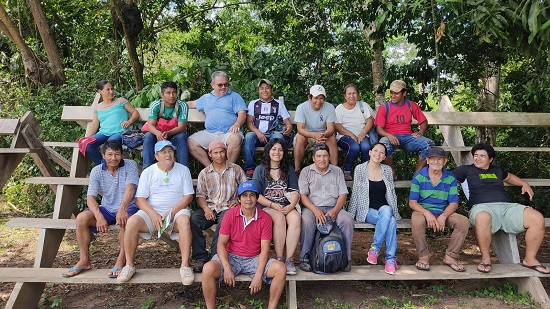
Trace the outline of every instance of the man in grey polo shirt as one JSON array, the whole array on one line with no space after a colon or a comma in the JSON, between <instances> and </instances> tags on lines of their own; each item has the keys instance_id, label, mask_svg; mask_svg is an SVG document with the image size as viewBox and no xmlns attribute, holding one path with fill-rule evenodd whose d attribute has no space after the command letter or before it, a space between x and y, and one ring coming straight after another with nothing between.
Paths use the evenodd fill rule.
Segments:
<instances>
[{"instance_id":1,"label":"man in grey polo shirt","mask_svg":"<svg viewBox=\"0 0 550 309\"><path fill-rule=\"evenodd\" d=\"M123 237L127 220L132 215L138 210L135 204L135 194L139 179L137 164L132 160L122 158L122 145L117 141L108 141L99 148L105 162L94 167L90 174L87 195L87 209L79 214L76 219L76 235L80 253L80 260L65 273L62 277L72 277L86 270L91 269L89 247L93 233L107 233L110 224L116 224L120 226L119 235L120 251L114 266L108 274L109 278L116 278L125 264ZM101 205L95 200L98 194L102 194Z\"/></svg>"},{"instance_id":2,"label":"man in grey polo shirt","mask_svg":"<svg viewBox=\"0 0 550 309\"><path fill-rule=\"evenodd\" d=\"M336 222L337 226L341 229L346 246L348 259L351 259L351 247L354 225L351 215L343 209L347 198L348 192L343 173L339 167L329 164L329 147L325 144L316 144L313 149L313 158L314 164L305 167L300 174L299 181L299 190L301 195L302 211L302 223L300 239L301 247L299 268L304 271L312 271L309 261L309 255L313 245L315 234L317 224L324 224L328 221L326 217L330 217L332 222ZM347 266L344 271L351 271L351 260L349 260Z\"/></svg>"}]
</instances>

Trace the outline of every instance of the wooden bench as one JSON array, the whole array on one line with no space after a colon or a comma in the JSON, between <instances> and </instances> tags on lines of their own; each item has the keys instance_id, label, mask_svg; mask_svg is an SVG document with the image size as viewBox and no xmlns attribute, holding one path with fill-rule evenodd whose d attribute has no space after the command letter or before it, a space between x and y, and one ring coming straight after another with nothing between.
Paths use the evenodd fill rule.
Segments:
<instances>
[{"instance_id":1,"label":"wooden bench","mask_svg":"<svg viewBox=\"0 0 550 309\"><path fill-rule=\"evenodd\" d=\"M414 265L406 265L400 266L396 275L392 276L385 274L383 265L371 265L353 266L351 272L328 275L320 275L297 270L297 276L287 276L286 292L288 308L297 308L298 299L296 289L296 283L304 281L319 281L334 280L347 281L351 280L378 281L446 280L506 278L515 282L522 291L528 290L535 299L544 299L545 291L541 285L533 287L532 281L546 275L529 270L516 263L505 263L501 264L494 264L492 271L488 274L477 272L476 265L466 265L467 272L457 274L445 265L431 266L430 272L420 271L416 269ZM63 278L60 274L64 272L67 268L0 268L0 282L27 282L28 284L59 283L85 284L89 283L98 284L117 284L116 280L107 278L108 269L94 269L72 278ZM10 227L36 228L52 230L76 229L76 219L15 218L5 223ZM182 280L177 269L146 269L138 269L136 274L129 283L178 283ZM404 219L397 222L397 229L410 229L410 220ZM366 223L355 222L355 229L374 229L374 225ZM238 281L251 281L249 277L240 275L235 279ZM195 282L199 284L202 280L201 274L195 274ZM544 220L546 227L550 226L550 217ZM500 233L502 237L506 237L506 233ZM118 230L117 226L110 227ZM499 241L497 236L495 241Z\"/></svg>"},{"instance_id":2,"label":"wooden bench","mask_svg":"<svg viewBox=\"0 0 550 309\"><path fill-rule=\"evenodd\" d=\"M312 280L369 280L374 277L378 280L407 280L452 279L462 278L466 279L487 278L494 276L508 278L516 283L521 291L529 291L535 300L546 308L550 306L550 301L538 277L538 273L518 267L520 260L516 236L500 232L494 236L492 244L501 264L497 265L490 274L479 274L472 266L468 266L468 272L461 274L452 271L447 267L435 267L431 272L417 272L414 266L402 266L398 276L385 276L376 277L376 273L384 272L380 266L353 266L352 272L326 276L299 272L298 276L289 276L287 288L287 297L289 297L289 308L296 308L296 282ZM470 149L464 143L460 129L461 126L489 127L550 127L550 114L528 113L507 113L503 112L483 113L454 112L448 98L444 97L437 112L425 113L431 126L438 126L444 138L444 148L450 152L456 164L467 164L471 162ZM70 177L63 179L50 177L28 179L33 183L45 183L57 185L53 219L69 219L73 213L74 205L83 185L87 184L88 163L75 147L75 143L59 143L54 142L43 144L48 146L73 147L73 155L70 164ZM47 223L27 222L29 226L41 228L34 267L29 271L42 271L52 266L65 230L71 228L65 223L45 221ZM19 308L36 307L43 289L45 282L58 282L60 273L57 269L55 273L45 274L43 279L33 279L36 275L15 279L4 279L18 282L5 308ZM62 121L75 121L86 129L92 118L91 108L86 106L66 106L63 110ZM535 151L548 152L550 148L524 147L496 147L496 151ZM189 120L191 124L205 122L203 114L192 108L189 112ZM529 183L534 186L550 186L550 181L545 179L528 179ZM96 270L80 276L85 283L97 282L94 278L87 279L84 275L94 276ZM138 109L141 121L146 121L148 109ZM410 187L410 181L398 181L396 187L405 188ZM357 223L355 228L372 228L371 224ZM410 222L401 221L398 228L410 228ZM106 280L104 271L97 271L98 280ZM172 275L175 282L180 282L179 276ZM0 269L0 278L4 277L4 270ZM178 270L162 270L170 273ZM159 276L160 280L170 280ZM155 273L160 270L150 270Z\"/></svg>"},{"instance_id":3,"label":"wooden bench","mask_svg":"<svg viewBox=\"0 0 550 309\"><path fill-rule=\"evenodd\" d=\"M477 273L475 265L466 265L466 272L458 273L443 265L431 266L430 272L421 271L412 266L400 266L398 272L391 276L385 274L383 265L353 266L350 272L341 273L330 275L320 275L309 272L305 272L298 270L296 275L286 277L286 290L287 308L292 309L298 308L297 282L324 281L398 281L478 279L479 280L500 278L504 279L517 278L536 278L545 276L534 272L516 264L494 264L491 272L487 274ZM26 282L31 285L43 285L49 282L71 284L118 284L115 279L109 279L106 275L110 269L93 269L71 278L63 278L61 275L67 268L0 268L0 282ZM157 268L142 269L138 268L129 284L150 283L156 284L163 283L181 283L181 278L178 269ZM236 281L246 282L251 281L249 277L242 275L236 276ZM202 282L202 274L195 274L195 283ZM31 306L26 307L18 306L18 308L30 308Z\"/></svg>"},{"instance_id":4,"label":"wooden bench","mask_svg":"<svg viewBox=\"0 0 550 309\"><path fill-rule=\"evenodd\" d=\"M0 119L0 136L11 136L12 138L9 148L0 148L0 192L26 154L30 153L36 165L44 176L57 176L57 172L50 161L47 150L38 138L41 131L37 121L32 112L28 112L20 119ZM52 189L56 189L55 185L51 185Z\"/></svg>"}]
</instances>

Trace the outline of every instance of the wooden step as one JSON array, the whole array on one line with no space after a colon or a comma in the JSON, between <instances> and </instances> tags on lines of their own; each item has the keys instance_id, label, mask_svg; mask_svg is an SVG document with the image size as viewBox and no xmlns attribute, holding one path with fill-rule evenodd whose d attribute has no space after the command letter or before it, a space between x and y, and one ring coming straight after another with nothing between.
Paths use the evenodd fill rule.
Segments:
<instances>
[{"instance_id":1,"label":"wooden step","mask_svg":"<svg viewBox=\"0 0 550 309\"><path fill-rule=\"evenodd\" d=\"M304 272L298 269L296 275L287 277L287 281L331 281L335 280L346 281L380 281L423 280L452 280L475 279L508 278L544 277L544 274L525 268L518 264L494 264L490 273L481 273L476 270L477 265L466 265L466 271L461 273L453 271L450 267L442 265L432 265L429 271L420 271L413 265L407 265L399 266L395 275L385 274L383 265L372 265L352 266L351 271L334 274L321 275L309 272ZM117 280L106 277L110 269L91 269L71 278L65 278L61 275L69 270L66 268L0 268L0 282L37 282L70 283L117 284ZM129 283L177 283L182 282L178 268L137 268L136 273ZM236 276L236 281L252 281L249 277L242 275ZM195 274L195 282L202 282L202 274Z\"/></svg>"},{"instance_id":2,"label":"wooden step","mask_svg":"<svg viewBox=\"0 0 550 309\"><path fill-rule=\"evenodd\" d=\"M27 177L26 182L30 184L44 184L48 185L51 184L62 185L85 186L89 185L89 178L64 177L33 177L28 179ZM197 179L192 179L193 185L195 188L197 184Z\"/></svg>"},{"instance_id":3,"label":"wooden step","mask_svg":"<svg viewBox=\"0 0 550 309\"><path fill-rule=\"evenodd\" d=\"M33 228L54 229L67 229L71 230L76 229L76 219L62 219L40 218L14 218L4 224L9 227ZM371 229L375 228L375 225L367 223L358 222L354 222L354 227L357 229ZM397 228L404 229L410 228L410 219L404 219L397 221ZM118 230L118 225L110 225L110 228L113 229ZM548 222L550 225L550 218Z\"/></svg>"},{"instance_id":4,"label":"wooden step","mask_svg":"<svg viewBox=\"0 0 550 309\"><path fill-rule=\"evenodd\" d=\"M28 153L33 152L32 149L28 148L0 148L0 154L24 154Z\"/></svg>"},{"instance_id":5,"label":"wooden step","mask_svg":"<svg viewBox=\"0 0 550 309\"><path fill-rule=\"evenodd\" d=\"M4 224L9 227L33 228L54 229L69 229L71 230L76 229L76 219L62 219L40 218L14 218ZM410 219L403 219L397 221L397 229L411 229ZM374 229L375 225L367 223L360 222L354 221L354 229ZM550 228L550 218L545 218L545 226ZM118 225L111 225L110 228L113 229L118 230Z\"/></svg>"}]
</instances>

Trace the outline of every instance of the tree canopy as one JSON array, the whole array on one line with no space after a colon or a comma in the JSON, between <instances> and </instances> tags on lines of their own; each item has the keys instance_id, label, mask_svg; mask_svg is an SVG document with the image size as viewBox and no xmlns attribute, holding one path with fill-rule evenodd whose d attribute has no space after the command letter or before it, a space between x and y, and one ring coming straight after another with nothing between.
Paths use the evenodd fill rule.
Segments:
<instances>
[{"instance_id":1,"label":"tree canopy","mask_svg":"<svg viewBox=\"0 0 550 309\"><path fill-rule=\"evenodd\" d=\"M94 83L105 78L112 81L120 95L127 97L136 107L145 107L159 95L160 83L166 80L178 82L186 99L193 99L210 90L210 74L216 70L227 70L231 80L231 87L247 100L255 99L257 80L267 78L274 82L274 96L283 96L290 110L306 99L309 87L315 83L323 84L328 91L328 102L342 103L344 86L349 83L357 84L363 99L375 107L384 99L389 83L394 79L402 79L411 85L408 95L428 110L435 108L439 95L449 95L456 109L465 111L484 110L546 112L550 111L550 51L550 1L448 0L411 0L407 1L365 0L361 1L343 0L230 0L226 1L136 0L85 1L81 0L18 1L0 0L0 117L18 117L28 110L37 112L39 119L53 129L44 130L43 139L71 141L82 133L79 128L58 122L62 105L89 105L95 93ZM495 143L503 145L549 146L548 132L529 138L512 131L500 133ZM541 169L532 173L549 173Z\"/></svg>"}]
</instances>

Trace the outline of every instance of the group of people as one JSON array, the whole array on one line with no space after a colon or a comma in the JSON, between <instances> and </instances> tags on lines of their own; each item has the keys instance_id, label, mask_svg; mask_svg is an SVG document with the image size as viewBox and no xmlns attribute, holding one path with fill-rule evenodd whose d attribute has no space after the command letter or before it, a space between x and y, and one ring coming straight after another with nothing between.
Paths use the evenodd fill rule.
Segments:
<instances>
[{"instance_id":1,"label":"group of people","mask_svg":"<svg viewBox=\"0 0 550 309\"><path fill-rule=\"evenodd\" d=\"M418 104L406 99L406 84L399 79L390 84L390 100L380 107L375 117L370 105L358 100L357 86L349 85L345 88L344 103L335 107L326 101L326 90L320 85L311 86L308 100L298 106L294 120L298 127L294 139L289 113L282 102L272 97L272 83L264 78L258 84L259 99L251 101L247 109L242 98L228 87L228 76L223 72L213 72L212 77L212 92L187 103L177 100L177 86L168 81L161 86L161 98L151 104L143 152L144 170L139 178L135 161L122 158L122 148L117 136L120 132L110 117L125 113L126 120L115 122L123 129L138 119L137 112L125 99L115 99L109 82L97 87L104 101L94 107L94 120L86 136L94 136L85 151L97 165L91 171L87 199L88 209L77 216L77 238L81 259L62 276L71 277L91 268L89 248L92 233L106 232L110 223L119 225L120 253L108 276L127 283L136 272L134 258L139 236L148 239L155 232L179 240L182 261L180 271L183 285L194 283L194 273L202 272L203 291L208 309L215 307L216 281L234 285L236 275L243 273L253 278L250 287L252 294L260 290L262 281L271 283L269 307L276 306L287 276L297 274L293 256L300 243L299 268L303 271L313 271L309 261L316 229L329 221L334 222L342 232L349 260L355 220L376 225L367 261L376 265L382 247L385 242L385 273L396 274L397 220L400 220L394 184L395 174L391 158L394 148L420 152L416 171L412 178L409 205L413 212L411 220L412 233L418 256L416 268L429 271L431 253L426 240L426 229L441 231L446 227L454 229L442 263L459 272L465 271L464 265L458 261L462 245L472 224L482 256L477 270L486 273L492 271L489 249L492 234L500 230L510 233L526 232L526 253L521 265L543 273L550 273L535 257L544 237L544 218L538 211L523 205L510 203L504 191L504 183L517 185L532 198L534 193L528 183L494 164L495 152L489 144L477 144L472 148L473 164L458 167L452 172L445 169L447 153L423 135L429 125ZM206 114L205 129L186 137L188 108L194 108ZM205 166L199 174L195 193L187 163L187 151ZM458 182L462 183L471 210L468 218L458 213ZM218 224L209 252L202 231ZM303 157L308 146L312 147L312 164L302 168ZM255 146L265 145L261 164L254 163ZM244 169L235 164L244 138ZM343 168L338 167L338 146L347 153ZM346 182L353 179L353 188L347 212L345 208L348 194ZM195 195L198 208L191 213L189 206ZM294 167L290 161L288 148L294 146ZM274 245L275 259L269 259L271 239ZM418 131L412 132L412 118L418 121ZM246 122L249 131L244 137L240 129ZM93 148L102 143L98 160ZM362 162L352 171L354 163L360 155ZM192 269L189 264L190 259L196 261ZM349 261L344 271L352 270ZM95 198L102 194L101 205Z\"/></svg>"}]
</instances>

